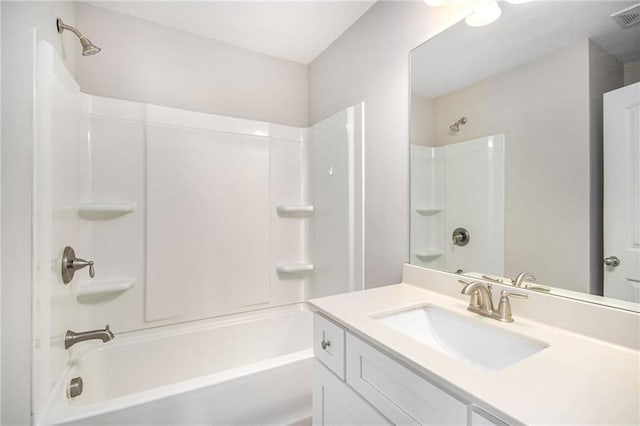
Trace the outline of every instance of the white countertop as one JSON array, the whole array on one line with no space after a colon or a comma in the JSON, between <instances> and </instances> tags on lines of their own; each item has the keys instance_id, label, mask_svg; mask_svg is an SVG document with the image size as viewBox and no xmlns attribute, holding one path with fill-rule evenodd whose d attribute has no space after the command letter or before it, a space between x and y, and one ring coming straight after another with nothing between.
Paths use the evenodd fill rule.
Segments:
<instances>
[{"instance_id":1,"label":"white countertop","mask_svg":"<svg viewBox=\"0 0 640 426\"><path fill-rule=\"evenodd\" d=\"M407 284L399 284L379 288L310 300L310 305L354 334L365 339L424 376L449 388L473 402L526 424L577 424L584 425L601 424L605 425L640 424L640 352L518 317L518 311L514 308L515 323L502 323L467 311L467 302ZM387 327L373 319L372 315L401 310L427 304L436 306L501 329L516 333L549 344L547 348L500 371L489 371L451 357Z\"/></svg>"}]
</instances>

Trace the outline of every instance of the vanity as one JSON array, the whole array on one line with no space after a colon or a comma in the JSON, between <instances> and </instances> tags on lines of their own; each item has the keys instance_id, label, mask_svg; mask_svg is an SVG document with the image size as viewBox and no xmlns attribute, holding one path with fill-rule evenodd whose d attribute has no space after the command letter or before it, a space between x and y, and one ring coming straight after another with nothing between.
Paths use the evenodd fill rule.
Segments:
<instances>
[{"instance_id":1,"label":"vanity","mask_svg":"<svg viewBox=\"0 0 640 426\"><path fill-rule=\"evenodd\" d=\"M469 296L460 294L459 275L405 264L401 284L323 298L309 301L314 313L314 355L313 423L318 425L349 424L503 425L508 424L640 424L640 314L526 290L529 300L512 300L514 322L507 323L468 312ZM494 299L496 291L512 287L493 283ZM617 327L618 333L611 333L611 327Z\"/></svg>"}]
</instances>

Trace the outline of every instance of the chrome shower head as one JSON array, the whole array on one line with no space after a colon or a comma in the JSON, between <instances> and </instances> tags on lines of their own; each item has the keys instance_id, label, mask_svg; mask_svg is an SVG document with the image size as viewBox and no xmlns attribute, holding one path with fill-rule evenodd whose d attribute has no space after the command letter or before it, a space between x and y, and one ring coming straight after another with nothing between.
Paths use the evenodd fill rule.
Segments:
<instances>
[{"instance_id":1,"label":"chrome shower head","mask_svg":"<svg viewBox=\"0 0 640 426\"><path fill-rule=\"evenodd\" d=\"M83 37L79 39L82 46L82 55L84 56L88 56L96 54L100 52L101 50L102 49L96 46L87 38Z\"/></svg>"},{"instance_id":2,"label":"chrome shower head","mask_svg":"<svg viewBox=\"0 0 640 426\"><path fill-rule=\"evenodd\" d=\"M82 56L88 56L93 55L98 53L102 50L95 45L87 38L75 28L72 26L65 24L61 18L57 18L56 22L57 28L58 33L62 33L64 30L68 30L74 33L79 39L82 46Z\"/></svg>"},{"instance_id":3,"label":"chrome shower head","mask_svg":"<svg viewBox=\"0 0 640 426\"><path fill-rule=\"evenodd\" d=\"M460 125L463 125L467 123L467 119L466 117L462 117L452 125L450 126L450 130L453 132L459 132L460 128Z\"/></svg>"}]
</instances>

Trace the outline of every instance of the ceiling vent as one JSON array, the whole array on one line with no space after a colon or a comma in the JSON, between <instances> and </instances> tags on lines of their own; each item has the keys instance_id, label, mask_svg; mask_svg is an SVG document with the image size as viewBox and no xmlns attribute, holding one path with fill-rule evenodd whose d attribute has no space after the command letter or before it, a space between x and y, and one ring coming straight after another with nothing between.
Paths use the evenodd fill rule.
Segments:
<instances>
[{"instance_id":1,"label":"ceiling vent","mask_svg":"<svg viewBox=\"0 0 640 426\"><path fill-rule=\"evenodd\" d=\"M611 15L611 18L619 24L623 29L629 28L635 25L640 24L640 4L639 4L615 13Z\"/></svg>"}]
</instances>

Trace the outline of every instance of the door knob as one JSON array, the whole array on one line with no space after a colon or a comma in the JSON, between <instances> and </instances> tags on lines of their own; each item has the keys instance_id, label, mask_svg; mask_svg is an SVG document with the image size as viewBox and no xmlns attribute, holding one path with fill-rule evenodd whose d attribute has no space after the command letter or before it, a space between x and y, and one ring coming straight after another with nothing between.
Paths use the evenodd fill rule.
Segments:
<instances>
[{"instance_id":1,"label":"door knob","mask_svg":"<svg viewBox=\"0 0 640 426\"><path fill-rule=\"evenodd\" d=\"M619 266L620 264L620 259L615 256L609 256L604 259L604 263L606 266L615 267Z\"/></svg>"}]
</instances>

